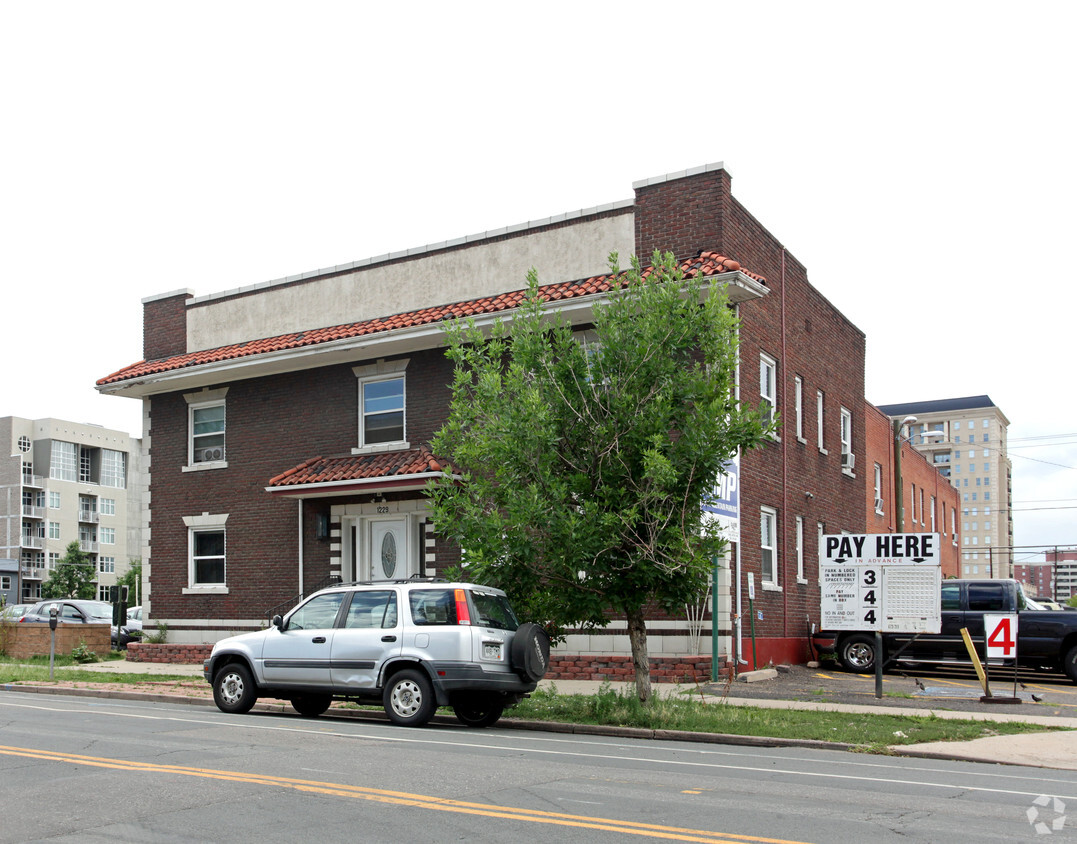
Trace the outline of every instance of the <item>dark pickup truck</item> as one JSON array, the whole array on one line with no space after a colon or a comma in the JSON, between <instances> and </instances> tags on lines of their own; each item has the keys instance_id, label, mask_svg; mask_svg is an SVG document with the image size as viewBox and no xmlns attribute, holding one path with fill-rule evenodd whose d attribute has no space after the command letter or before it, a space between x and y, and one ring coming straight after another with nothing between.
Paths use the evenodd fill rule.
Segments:
<instances>
[{"instance_id":1,"label":"dark pickup truck","mask_svg":"<svg viewBox=\"0 0 1077 844\"><path fill-rule=\"evenodd\" d=\"M960 630L966 627L982 658L985 613L1018 613L1017 660L1019 665L1046 670L1063 671L1077 684L1077 611L1047 611L1024 595L1019 582L1012 580L944 580L941 589L941 628L939 634L883 633L884 669L905 663L934 663L971 664ZM833 654L847 670L870 674L875 670L876 644L874 631L818 631L811 638L818 654Z\"/></svg>"}]
</instances>

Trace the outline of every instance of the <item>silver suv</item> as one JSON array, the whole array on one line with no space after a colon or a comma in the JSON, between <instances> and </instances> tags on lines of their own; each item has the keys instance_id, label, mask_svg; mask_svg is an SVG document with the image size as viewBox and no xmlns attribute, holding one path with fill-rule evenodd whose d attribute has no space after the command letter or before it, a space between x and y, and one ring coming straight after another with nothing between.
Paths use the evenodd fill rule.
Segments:
<instances>
[{"instance_id":1,"label":"silver suv","mask_svg":"<svg viewBox=\"0 0 1077 844\"><path fill-rule=\"evenodd\" d=\"M406 581L368 582L336 586L316 592L283 616L275 616L269 628L220 640L204 664L204 677L212 686L217 707L228 713L247 713L259 697L287 698L298 713L312 718L325 712L333 700L351 700L363 703L380 702L391 721L404 726L424 726L439 706L451 706L459 722L472 727L489 727L510 707L534 690L548 667L550 642L544 630L536 624L519 623L503 590L466 583L414 579Z\"/></svg>"}]
</instances>

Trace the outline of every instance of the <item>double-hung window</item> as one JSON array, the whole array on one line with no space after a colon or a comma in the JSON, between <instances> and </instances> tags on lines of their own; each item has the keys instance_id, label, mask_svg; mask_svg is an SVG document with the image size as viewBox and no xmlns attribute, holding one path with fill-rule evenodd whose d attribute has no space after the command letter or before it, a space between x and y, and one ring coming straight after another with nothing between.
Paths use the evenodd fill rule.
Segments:
<instances>
[{"instance_id":1,"label":"double-hung window","mask_svg":"<svg viewBox=\"0 0 1077 844\"><path fill-rule=\"evenodd\" d=\"M817 393L817 412L816 416L817 426L817 446L819 451L824 454L827 454L824 435L825 428L824 423L824 392L820 389Z\"/></svg>"},{"instance_id":2,"label":"double-hung window","mask_svg":"<svg viewBox=\"0 0 1077 844\"><path fill-rule=\"evenodd\" d=\"M227 466L226 439L226 411L225 396L227 388L216 390L210 390L184 395L188 405L189 452L188 457L188 467L200 469L207 468L222 468Z\"/></svg>"},{"instance_id":3,"label":"double-hung window","mask_svg":"<svg viewBox=\"0 0 1077 844\"><path fill-rule=\"evenodd\" d=\"M194 463L222 461L225 455L225 407L223 403L215 404L191 408L191 438L193 459Z\"/></svg>"},{"instance_id":4,"label":"double-hung window","mask_svg":"<svg viewBox=\"0 0 1077 844\"><path fill-rule=\"evenodd\" d=\"M800 376L796 376L794 382L795 394L794 392L795 408L795 432L797 440L802 443L806 441L804 440L803 411L803 380Z\"/></svg>"},{"instance_id":5,"label":"double-hung window","mask_svg":"<svg viewBox=\"0 0 1077 844\"><path fill-rule=\"evenodd\" d=\"M777 526L777 511L771 507L761 507L760 538L761 560L761 577L763 584L775 587L779 586L778 575L778 549Z\"/></svg>"},{"instance_id":6,"label":"double-hung window","mask_svg":"<svg viewBox=\"0 0 1077 844\"><path fill-rule=\"evenodd\" d=\"M352 370L358 379L358 402L359 406L358 433L358 452L391 450L408 448L406 425L406 400L407 396L405 371L409 362L407 358L393 361L379 361L373 364L356 367Z\"/></svg>"},{"instance_id":7,"label":"double-hung window","mask_svg":"<svg viewBox=\"0 0 1077 844\"><path fill-rule=\"evenodd\" d=\"M225 530L194 530L191 536L192 562L192 586L220 585L225 583Z\"/></svg>"},{"instance_id":8,"label":"double-hung window","mask_svg":"<svg viewBox=\"0 0 1077 844\"><path fill-rule=\"evenodd\" d=\"M765 421L769 422L773 420L777 404L777 364L775 360L765 354L760 354L760 392L762 409Z\"/></svg>"},{"instance_id":9,"label":"double-hung window","mask_svg":"<svg viewBox=\"0 0 1077 844\"><path fill-rule=\"evenodd\" d=\"M804 518L798 515L795 520L796 563L797 565L797 582L801 584L806 584L805 571L804 528Z\"/></svg>"},{"instance_id":10,"label":"double-hung window","mask_svg":"<svg viewBox=\"0 0 1077 844\"><path fill-rule=\"evenodd\" d=\"M405 386L403 377L381 380L370 380L362 382L362 419L361 432L363 445L373 445L394 442L403 442L405 438L404 428Z\"/></svg>"},{"instance_id":11,"label":"double-hung window","mask_svg":"<svg viewBox=\"0 0 1077 844\"><path fill-rule=\"evenodd\" d=\"M842 406L840 409L840 434L842 462L842 468L847 472L851 473L855 467L855 458L852 448L852 412Z\"/></svg>"},{"instance_id":12,"label":"double-hung window","mask_svg":"<svg viewBox=\"0 0 1077 844\"><path fill-rule=\"evenodd\" d=\"M883 515L884 511L883 484L883 472L881 464L875 462L874 467L874 509L876 514Z\"/></svg>"},{"instance_id":13,"label":"double-hung window","mask_svg":"<svg viewBox=\"0 0 1077 844\"><path fill-rule=\"evenodd\" d=\"M188 530L188 587L183 590L185 594L211 592L227 593L226 542L226 530L227 514L204 514L200 516L184 517L184 522Z\"/></svg>"}]
</instances>

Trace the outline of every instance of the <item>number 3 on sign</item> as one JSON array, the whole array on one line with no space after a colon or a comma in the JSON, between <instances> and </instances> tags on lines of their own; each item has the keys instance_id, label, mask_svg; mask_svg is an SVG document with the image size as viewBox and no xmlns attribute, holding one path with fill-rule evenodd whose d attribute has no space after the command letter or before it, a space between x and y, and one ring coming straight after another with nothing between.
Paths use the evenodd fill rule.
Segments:
<instances>
[{"instance_id":1,"label":"number 3 on sign","mask_svg":"<svg viewBox=\"0 0 1077 844\"><path fill-rule=\"evenodd\" d=\"M1017 640L1018 618L1016 614L1007 614L989 615L985 614L984 620L987 643L987 659L1014 659L1017 654Z\"/></svg>"}]
</instances>

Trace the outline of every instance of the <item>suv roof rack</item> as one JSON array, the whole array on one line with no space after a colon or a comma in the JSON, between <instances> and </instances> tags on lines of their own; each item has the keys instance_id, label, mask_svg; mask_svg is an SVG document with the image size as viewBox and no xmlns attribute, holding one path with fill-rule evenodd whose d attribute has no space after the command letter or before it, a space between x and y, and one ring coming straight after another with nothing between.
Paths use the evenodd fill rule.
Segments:
<instances>
[{"instance_id":1,"label":"suv roof rack","mask_svg":"<svg viewBox=\"0 0 1077 844\"><path fill-rule=\"evenodd\" d=\"M389 579L356 581L335 583L323 588L332 588L365 585L402 585L414 583L445 583L450 582L444 578L433 576L420 576L416 575L405 579Z\"/></svg>"}]
</instances>

